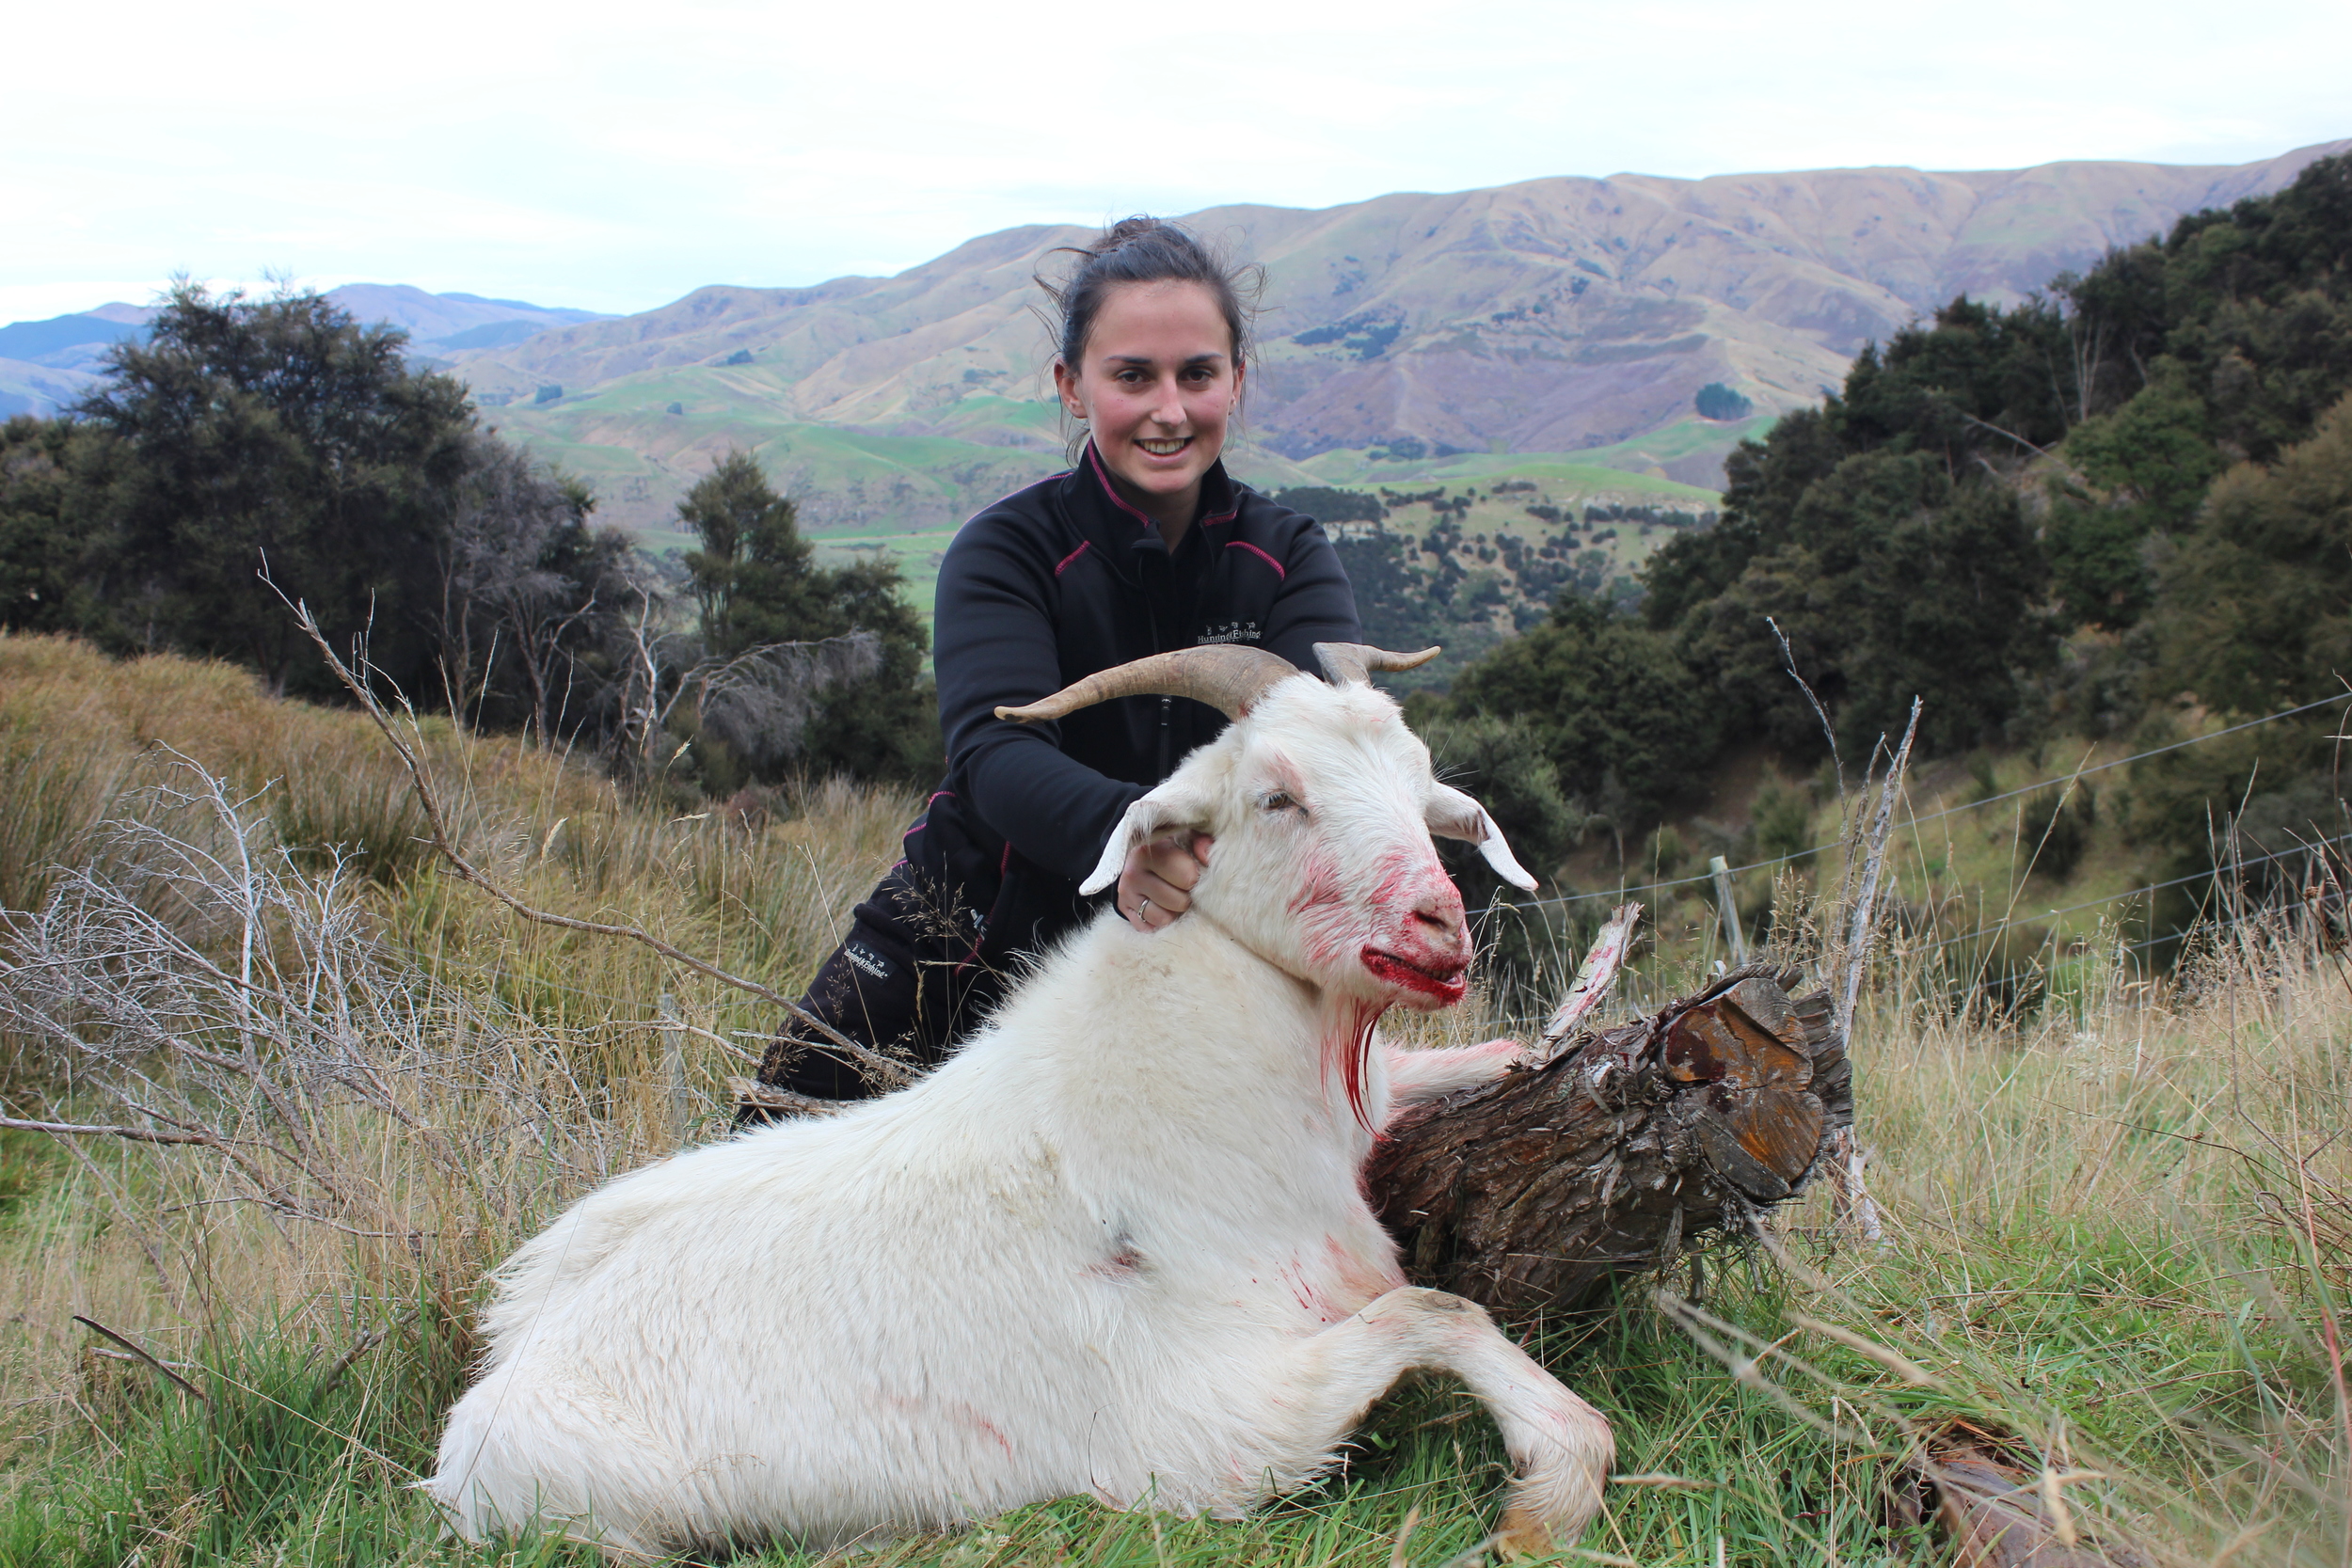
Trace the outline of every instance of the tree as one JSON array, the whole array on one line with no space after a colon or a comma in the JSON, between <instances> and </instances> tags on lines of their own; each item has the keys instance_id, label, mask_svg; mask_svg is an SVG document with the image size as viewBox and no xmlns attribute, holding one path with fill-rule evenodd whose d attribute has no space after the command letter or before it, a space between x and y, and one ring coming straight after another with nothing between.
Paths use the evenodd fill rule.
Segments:
<instances>
[{"instance_id":1,"label":"tree","mask_svg":"<svg viewBox=\"0 0 2352 1568\"><path fill-rule=\"evenodd\" d=\"M595 499L581 483L551 472L520 451L485 434L471 438L467 473L439 546L441 597L436 620L440 644L441 678L454 716L490 722L518 722L544 743L593 722L606 674L598 657L614 641L621 621L635 606L634 548L622 531L590 529Z\"/></svg>"},{"instance_id":2,"label":"tree","mask_svg":"<svg viewBox=\"0 0 2352 1568\"><path fill-rule=\"evenodd\" d=\"M2213 484L2201 529L2183 542L2164 569L2153 627L2162 654L2155 677L2160 689L2191 691L2215 711L2260 715L2328 695L2352 669L2352 395L2325 414L2311 438L2288 449L2272 465L2240 464Z\"/></svg>"},{"instance_id":3,"label":"tree","mask_svg":"<svg viewBox=\"0 0 2352 1568\"><path fill-rule=\"evenodd\" d=\"M679 518L702 542L683 558L697 611L703 657L722 662L742 659L755 650L866 634L876 641L874 671L862 678L835 680L818 701L796 745L759 758L753 771L772 774L789 753L803 764L864 776L925 780L944 770L931 701L920 682L929 638L919 614L904 596L902 576L894 564L877 562L829 569L814 564L814 547L800 532L794 503L775 492L750 453L733 450L679 502ZM707 777L721 784L744 748L715 735L699 745Z\"/></svg>"},{"instance_id":4,"label":"tree","mask_svg":"<svg viewBox=\"0 0 2352 1568\"><path fill-rule=\"evenodd\" d=\"M436 547L468 463L472 415L463 386L444 376L411 373L402 361L405 334L360 325L319 294L288 292L257 302L183 280L169 292L144 343L125 340L108 353L108 382L73 412L108 438L97 511L106 523L94 584L112 612L101 635L118 648L167 647L247 662L278 692L314 661L277 594L256 577L263 563L281 590L309 602L330 635L347 639L372 627L375 661L411 689L432 670Z\"/></svg>"},{"instance_id":5,"label":"tree","mask_svg":"<svg viewBox=\"0 0 2352 1568\"><path fill-rule=\"evenodd\" d=\"M0 424L0 624L17 631L77 631L95 610L83 584L87 556L95 529L85 471L94 465L99 438L70 421L18 415Z\"/></svg>"},{"instance_id":6,"label":"tree","mask_svg":"<svg viewBox=\"0 0 2352 1568\"><path fill-rule=\"evenodd\" d=\"M1596 600L1564 594L1549 623L1503 644L1455 679L1450 695L1456 713L1521 718L1564 790L1597 805L1623 840L1689 789L1715 749L1716 723L1702 690L1666 639L1620 610Z\"/></svg>"}]
</instances>

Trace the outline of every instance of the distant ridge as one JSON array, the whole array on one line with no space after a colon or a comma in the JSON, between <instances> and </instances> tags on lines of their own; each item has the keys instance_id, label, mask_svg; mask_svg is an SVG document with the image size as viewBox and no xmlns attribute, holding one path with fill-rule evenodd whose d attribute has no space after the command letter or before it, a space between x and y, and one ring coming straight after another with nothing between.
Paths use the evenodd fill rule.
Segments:
<instances>
[{"instance_id":1,"label":"distant ridge","mask_svg":"<svg viewBox=\"0 0 2352 1568\"><path fill-rule=\"evenodd\" d=\"M1248 414L1254 475L1271 483L1402 482L1518 454L1595 455L1615 467L1713 487L1730 443L1756 421L1718 426L1696 416L1695 394L1717 383L1750 400L1759 420L1817 401L1860 350L1961 293L2012 304L2107 250L2163 231L2182 214L2278 189L2347 139L2230 167L2070 161L2020 170L1935 173L1894 166L1674 180L1642 175L1552 179L1450 194L1402 193L1318 211L1229 205L1184 219L1267 270ZM803 496L818 526L937 527L1060 461L1061 435L1038 376L1046 350L1031 278L1050 250L1088 231L1037 225L988 234L890 278L850 277L805 288L706 287L660 309L451 356L507 426L597 481L612 516L659 527L676 493L729 444L753 447Z\"/></svg>"},{"instance_id":2,"label":"distant ridge","mask_svg":"<svg viewBox=\"0 0 2352 1568\"><path fill-rule=\"evenodd\" d=\"M2280 189L2314 159L2352 149L2348 138L2236 166L2063 161L2021 170L1944 172L1887 166L1676 180L1644 175L1549 179L1453 194L1400 193L1323 210L1227 205L1185 215L1192 226L1265 268L1267 284L1238 469L1258 483L1412 484L1545 467L1565 493L1595 493L1590 473L1623 473L1629 499L1682 484L1714 488L1730 445L1839 383L1853 354L1961 293L2013 304L2111 247L2161 232L2184 214ZM892 277L849 277L803 288L705 287L657 309L619 318L399 285L350 284L331 295L360 317L409 330L419 357L468 379L491 421L594 483L604 517L658 533L674 525L673 502L728 447L755 449L819 530L926 531L950 527L989 499L1060 466L1063 434L1040 377L1047 351L1031 276L1081 228L1030 225L978 237ZM0 411L47 410L80 394L105 346L146 312L112 305L79 316L0 328ZM1698 416L1697 394L1713 385L1718 413L1745 399L1753 413L1721 423ZM88 338L35 353L31 347L85 331Z\"/></svg>"},{"instance_id":3,"label":"distant ridge","mask_svg":"<svg viewBox=\"0 0 2352 1568\"><path fill-rule=\"evenodd\" d=\"M48 414L85 394L100 369L104 352L119 340L141 337L153 307L115 302L83 312L0 326L0 416L22 412ZM328 297L364 322L389 324L409 333L420 358L430 359L444 350L515 345L545 330L607 319L596 311L545 307L459 293L437 294L407 285L351 284L328 292Z\"/></svg>"}]
</instances>

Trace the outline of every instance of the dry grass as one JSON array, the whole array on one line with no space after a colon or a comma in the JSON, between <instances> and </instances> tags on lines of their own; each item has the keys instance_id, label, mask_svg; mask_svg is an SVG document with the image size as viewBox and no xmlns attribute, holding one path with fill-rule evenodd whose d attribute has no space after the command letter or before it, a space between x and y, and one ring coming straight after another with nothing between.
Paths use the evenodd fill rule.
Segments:
<instances>
[{"instance_id":1,"label":"dry grass","mask_svg":"<svg viewBox=\"0 0 2352 1568\"><path fill-rule=\"evenodd\" d=\"M469 1353L469 1312L479 1272L578 1190L713 1130L765 1018L638 948L519 923L417 857L394 761L360 718L265 700L239 671L167 659L113 665L68 642L0 638L0 870L53 912L9 936L9 1111L138 1121L133 1102L244 1144L160 1148L103 1140L0 1136L0 1562L500 1561L438 1544L405 1480L425 1459ZM1922 1432L1957 1416L2006 1429L2052 1471L2100 1471L2065 1488L2083 1518L2131 1531L2166 1561L2344 1565L2348 1435L2335 1354L2352 1195L2352 979L2294 927L2247 923L2171 986L2134 982L2119 964L2080 975L2066 1009L1994 1027L1948 1006L1941 971L1888 965L1857 1036L1862 1123L1889 1244L1834 1238L1818 1197L1780 1225L1784 1261L1729 1245L1670 1278L1667 1313L1636 1295L1603 1322L1559 1325L1543 1342L1562 1374L1618 1421L1622 1467L1692 1484L1617 1488L1583 1550L1645 1564L1931 1561L1933 1549L1883 1527L1876 1484ZM672 819L637 809L590 774L507 742L427 730L467 844L529 899L572 914L633 920L683 947L786 990L802 981L895 850L913 799L828 786L799 792L777 820ZM1350 1475L1250 1522L1136 1522L1070 1502L1024 1511L970 1538L903 1543L876 1562L1388 1563L1408 1507L1422 1510L1408 1560L1436 1563L1474 1542L1491 1511L1493 1441L1442 1390L1388 1406ZM211 1397L202 1408L136 1364L96 1354L73 1313L105 1323L184 1370ZM71 995L26 979L27 955L64 956L119 940ZM1460 1038L1496 1022L1465 1009L1422 1033ZM257 967L229 986L202 974L250 950ZM1798 1327L1798 1313L1877 1350ZM564 1555L522 1542L512 1561ZM687 1028L664 1034L665 991ZM110 816L164 833L100 830Z\"/></svg>"}]
</instances>

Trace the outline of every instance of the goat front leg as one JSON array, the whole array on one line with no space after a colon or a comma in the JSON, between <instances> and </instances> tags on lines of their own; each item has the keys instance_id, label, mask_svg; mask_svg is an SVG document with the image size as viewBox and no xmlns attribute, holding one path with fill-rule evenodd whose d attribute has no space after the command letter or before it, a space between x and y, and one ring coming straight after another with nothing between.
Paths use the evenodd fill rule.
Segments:
<instances>
[{"instance_id":1,"label":"goat front leg","mask_svg":"<svg viewBox=\"0 0 2352 1568\"><path fill-rule=\"evenodd\" d=\"M1391 1101L1391 1116L1403 1109L1495 1080L1525 1057L1525 1048L1517 1040L1502 1038L1469 1047L1419 1050L1384 1046Z\"/></svg>"},{"instance_id":2,"label":"goat front leg","mask_svg":"<svg viewBox=\"0 0 2352 1568\"><path fill-rule=\"evenodd\" d=\"M1597 1509L1614 1450L1608 1420L1554 1378L1498 1329L1482 1307L1459 1296L1422 1288L1400 1287L1385 1293L1352 1316L1299 1343L1296 1362L1283 1388L1284 1413L1301 1423L1296 1433L1327 1452L1358 1426L1373 1402L1409 1370L1437 1370L1459 1378L1494 1416L1516 1471L1498 1539L1506 1555L1540 1555L1573 1544Z\"/></svg>"}]
</instances>

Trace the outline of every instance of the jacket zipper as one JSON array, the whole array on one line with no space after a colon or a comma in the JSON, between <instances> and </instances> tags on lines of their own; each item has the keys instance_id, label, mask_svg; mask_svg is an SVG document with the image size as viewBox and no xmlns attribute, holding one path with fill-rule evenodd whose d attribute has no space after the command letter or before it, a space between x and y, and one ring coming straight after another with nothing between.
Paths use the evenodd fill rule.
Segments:
<instances>
[{"instance_id":1,"label":"jacket zipper","mask_svg":"<svg viewBox=\"0 0 2352 1568\"><path fill-rule=\"evenodd\" d=\"M1171 726L1172 698L1163 694L1159 699L1157 778L1165 780L1172 769L1172 736ZM1167 566L1152 568L1148 556L1143 562L1144 593L1153 655L1164 652L1158 612L1157 595L1152 592L1150 579L1153 574L1166 572Z\"/></svg>"}]
</instances>

